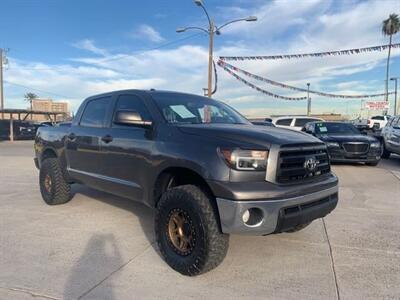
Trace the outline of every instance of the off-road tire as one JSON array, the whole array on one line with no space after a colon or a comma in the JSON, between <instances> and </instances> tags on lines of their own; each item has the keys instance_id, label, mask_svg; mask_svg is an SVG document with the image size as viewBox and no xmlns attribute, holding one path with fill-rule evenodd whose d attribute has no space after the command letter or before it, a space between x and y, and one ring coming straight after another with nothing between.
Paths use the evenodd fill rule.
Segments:
<instances>
[{"instance_id":1,"label":"off-road tire","mask_svg":"<svg viewBox=\"0 0 400 300\"><path fill-rule=\"evenodd\" d=\"M377 162L369 162L365 164L368 166L377 166L379 162L380 161L375 161Z\"/></svg>"},{"instance_id":2,"label":"off-road tire","mask_svg":"<svg viewBox=\"0 0 400 300\"><path fill-rule=\"evenodd\" d=\"M62 168L57 158L48 158L43 161L40 169L39 180L41 194L43 199L48 205L52 205L63 204L67 202L71 199L71 186L65 179ZM46 189L45 180L48 175L51 180L50 190Z\"/></svg>"},{"instance_id":3,"label":"off-road tire","mask_svg":"<svg viewBox=\"0 0 400 300\"><path fill-rule=\"evenodd\" d=\"M170 267L184 275L193 276L207 272L216 267L222 262L226 255L229 243L229 235L221 233L216 205L212 197L206 195L199 187L192 185L184 185L167 190L162 196L157 206L157 212L155 218L155 234L157 243L162 256ZM168 230L168 226L171 213L177 209L185 212L190 219L195 238L193 249L189 254L181 255L172 244Z\"/></svg>"},{"instance_id":4,"label":"off-road tire","mask_svg":"<svg viewBox=\"0 0 400 300\"><path fill-rule=\"evenodd\" d=\"M290 233L298 232L299 231L305 228L311 224L311 222L303 224L302 224L295 227L291 229L285 231L285 232Z\"/></svg>"}]
</instances>

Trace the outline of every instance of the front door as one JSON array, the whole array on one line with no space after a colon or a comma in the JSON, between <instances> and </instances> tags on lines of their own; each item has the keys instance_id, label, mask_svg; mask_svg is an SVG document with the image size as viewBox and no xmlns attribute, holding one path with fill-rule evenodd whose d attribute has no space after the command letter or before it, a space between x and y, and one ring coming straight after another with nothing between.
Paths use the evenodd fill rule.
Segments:
<instances>
[{"instance_id":1,"label":"front door","mask_svg":"<svg viewBox=\"0 0 400 300\"><path fill-rule=\"evenodd\" d=\"M145 187L147 179L146 175L152 168L151 164L153 160L151 157L154 143L154 130L152 129L129 125L121 125L111 122L108 132L109 141L101 141L101 149L102 155L107 163L103 165L102 174L109 179L109 188L114 193L139 201L144 199ZM128 93L124 94L119 94L115 99L113 121L116 111L126 110L138 112L144 121L152 121L152 117L144 99L133 93Z\"/></svg>"}]
</instances>

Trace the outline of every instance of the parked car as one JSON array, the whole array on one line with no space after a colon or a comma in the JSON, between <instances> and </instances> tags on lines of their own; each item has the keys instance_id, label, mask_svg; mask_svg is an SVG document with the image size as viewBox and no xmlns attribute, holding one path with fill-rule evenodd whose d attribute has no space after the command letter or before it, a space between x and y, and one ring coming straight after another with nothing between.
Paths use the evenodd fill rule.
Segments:
<instances>
[{"instance_id":1,"label":"parked car","mask_svg":"<svg viewBox=\"0 0 400 300\"><path fill-rule=\"evenodd\" d=\"M370 129L380 130L381 129L385 126L390 118L390 116L374 116L370 118L369 118L367 122Z\"/></svg>"},{"instance_id":2,"label":"parked car","mask_svg":"<svg viewBox=\"0 0 400 300\"><path fill-rule=\"evenodd\" d=\"M313 135L326 143L330 159L333 162L363 162L371 166L376 166L381 158L382 148L380 141L375 137L364 135L353 125L349 123L339 122L312 122L305 125L302 131Z\"/></svg>"},{"instance_id":3,"label":"parked car","mask_svg":"<svg viewBox=\"0 0 400 300\"><path fill-rule=\"evenodd\" d=\"M160 91L124 90L90 97L83 102L70 127L44 127L39 129L35 142L35 162L40 171L39 178L41 194L45 202L50 205L66 203L71 199L71 183L80 183L143 203L156 209L155 224L156 240L162 256L171 267L183 274L192 276L209 271L220 264L227 252L230 234L245 234L262 235L300 230L314 220L325 216L335 208L338 200L338 178L332 173L325 144L313 137L306 134L272 127L266 129L254 125L234 110L221 102L204 97L181 93Z\"/></svg>"},{"instance_id":4,"label":"parked car","mask_svg":"<svg viewBox=\"0 0 400 300\"><path fill-rule=\"evenodd\" d=\"M272 119L272 123L277 127L279 127L301 131L301 130L304 126L306 124L309 122L316 121L325 121L322 119L313 117L303 116L287 116L283 117L277 117Z\"/></svg>"},{"instance_id":5,"label":"parked car","mask_svg":"<svg viewBox=\"0 0 400 300\"><path fill-rule=\"evenodd\" d=\"M362 132L366 132L370 129L369 124L367 119L354 119L356 120L352 120L351 122L356 128Z\"/></svg>"},{"instance_id":6,"label":"parked car","mask_svg":"<svg viewBox=\"0 0 400 300\"><path fill-rule=\"evenodd\" d=\"M36 134L37 126L31 122L27 121L14 120L13 123L13 136L15 140L25 140L34 139ZM3 140L8 140L10 137L10 120L0 120L0 139Z\"/></svg>"},{"instance_id":7,"label":"parked car","mask_svg":"<svg viewBox=\"0 0 400 300\"><path fill-rule=\"evenodd\" d=\"M251 123L255 125L266 126L271 127L275 127L275 126L272 122L264 121L251 121Z\"/></svg>"},{"instance_id":8,"label":"parked car","mask_svg":"<svg viewBox=\"0 0 400 300\"><path fill-rule=\"evenodd\" d=\"M389 158L391 154L392 153L399 154L400 156L400 116L396 116L391 118L391 119L387 124L382 130L381 135L383 146L383 152L382 157L385 158Z\"/></svg>"}]
</instances>

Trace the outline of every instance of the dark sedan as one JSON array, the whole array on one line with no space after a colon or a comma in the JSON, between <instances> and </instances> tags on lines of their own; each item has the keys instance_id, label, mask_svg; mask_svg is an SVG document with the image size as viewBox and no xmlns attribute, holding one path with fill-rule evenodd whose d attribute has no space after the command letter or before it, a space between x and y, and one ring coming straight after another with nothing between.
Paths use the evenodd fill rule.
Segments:
<instances>
[{"instance_id":1,"label":"dark sedan","mask_svg":"<svg viewBox=\"0 0 400 300\"><path fill-rule=\"evenodd\" d=\"M367 165L376 166L381 158L382 148L381 143L374 137L363 134L353 125L349 123L333 122L310 122L303 127L302 131L306 132L315 136L324 142L327 146L331 162L365 162Z\"/></svg>"}]
</instances>

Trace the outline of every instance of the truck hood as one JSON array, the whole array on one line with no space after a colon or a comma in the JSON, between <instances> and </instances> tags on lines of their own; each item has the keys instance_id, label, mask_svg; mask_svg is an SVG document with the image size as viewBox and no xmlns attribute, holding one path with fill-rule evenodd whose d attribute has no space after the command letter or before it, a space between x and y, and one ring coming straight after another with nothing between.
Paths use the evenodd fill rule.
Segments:
<instances>
[{"instance_id":1,"label":"truck hood","mask_svg":"<svg viewBox=\"0 0 400 300\"><path fill-rule=\"evenodd\" d=\"M195 135L226 140L239 143L252 144L269 147L271 144L280 145L297 144L314 143L321 143L321 141L311 135L296 131L273 127L267 127L254 125L238 124L183 124L177 126L180 131L185 134Z\"/></svg>"}]
</instances>

